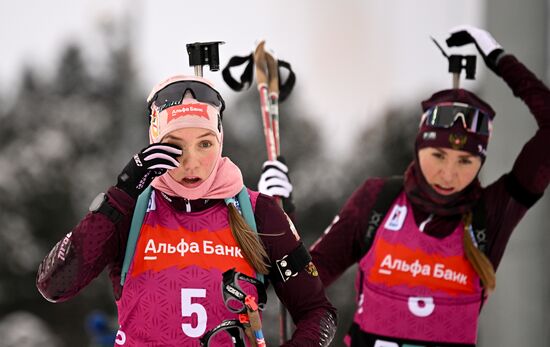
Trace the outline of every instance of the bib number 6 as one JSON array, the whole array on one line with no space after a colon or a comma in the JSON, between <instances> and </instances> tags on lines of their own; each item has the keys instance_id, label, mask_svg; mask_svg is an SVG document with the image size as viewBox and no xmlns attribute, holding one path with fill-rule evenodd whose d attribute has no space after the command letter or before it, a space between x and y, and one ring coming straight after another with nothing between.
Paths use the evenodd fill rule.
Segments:
<instances>
[{"instance_id":1,"label":"bib number 6","mask_svg":"<svg viewBox=\"0 0 550 347\"><path fill-rule=\"evenodd\" d=\"M187 336L195 338L203 335L206 329L207 323L207 312L203 305L192 302L192 298L206 298L206 289L182 288L181 291L182 317L190 317L195 313L197 316L197 325L193 327L191 323L181 323L182 330Z\"/></svg>"}]
</instances>

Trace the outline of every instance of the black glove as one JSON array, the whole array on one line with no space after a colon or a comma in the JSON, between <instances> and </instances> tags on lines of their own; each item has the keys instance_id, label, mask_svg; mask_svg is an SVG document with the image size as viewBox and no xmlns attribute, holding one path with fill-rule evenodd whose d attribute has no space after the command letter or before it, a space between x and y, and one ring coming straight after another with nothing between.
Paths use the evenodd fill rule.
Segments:
<instances>
[{"instance_id":1,"label":"black glove","mask_svg":"<svg viewBox=\"0 0 550 347\"><path fill-rule=\"evenodd\" d=\"M258 185L258 192L271 196L277 196L282 198L283 206L283 210L288 214L294 212L295 208L292 198L292 192L293 188L288 175L288 168L285 164L285 160L281 155L276 160L264 162L261 176Z\"/></svg>"},{"instance_id":2,"label":"black glove","mask_svg":"<svg viewBox=\"0 0 550 347\"><path fill-rule=\"evenodd\" d=\"M119 175L116 187L124 191L136 199L146 187L148 187L154 178L164 173L168 170L176 168L180 165L177 158L182 155L182 150L177 146L166 143L156 143L145 148L133 156L133 157Z\"/></svg>"},{"instance_id":3,"label":"black glove","mask_svg":"<svg viewBox=\"0 0 550 347\"><path fill-rule=\"evenodd\" d=\"M474 43L485 62L488 67L497 74L499 74L497 68L498 59L504 52L502 47L492 36L489 32L469 25L461 25L450 30L450 36L446 41L448 47L460 46L471 43Z\"/></svg>"}]
</instances>

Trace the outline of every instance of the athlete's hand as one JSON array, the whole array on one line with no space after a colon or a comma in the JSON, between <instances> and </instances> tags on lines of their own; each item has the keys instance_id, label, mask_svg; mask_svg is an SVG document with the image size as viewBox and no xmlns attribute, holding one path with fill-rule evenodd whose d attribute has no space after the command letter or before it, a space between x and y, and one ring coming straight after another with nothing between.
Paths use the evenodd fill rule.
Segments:
<instances>
[{"instance_id":1,"label":"athlete's hand","mask_svg":"<svg viewBox=\"0 0 550 347\"><path fill-rule=\"evenodd\" d=\"M269 160L263 163L262 173L258 185L258 192L271 196L281 197L283 201L283 208L285 212L290 213L294 211L295 207L292 201L292 195L293 187L290 181L288 173L288 167L284 164L284 157L280 157L276 160L270 161Z\"/></svg>"},{"instance_id":2,"label":"athlete's hand","mask_svg":"<svg viewBox=\"0 0 550 347\"><path fill-rule=\"evenodd\" d=\"M178 147L174 145L165 143L157 143L148 146L133 156L126 166L118 176L117 187L136 199L146 187L148 187L154 178L164 173L168 170L176 168L180 165L177 158L182 155L182 150Z\"/></svg>"},{"instance_id":3,"label":"athlete's hand","mask_svg":"<svg viewBox=\"0 0 550 347\"><path fill-rule=\"evenodd\" d=\"M446 42L449 47L461 46L466 44L473 43L475 44L479 52L483 58L487 66L496 73L498 74L497 67L498 58L501 56L504 51L502 47L493 37L489 32L469 25L461 25L451 29L449 38L447 38Z\"/></svg>"}]
</instances>

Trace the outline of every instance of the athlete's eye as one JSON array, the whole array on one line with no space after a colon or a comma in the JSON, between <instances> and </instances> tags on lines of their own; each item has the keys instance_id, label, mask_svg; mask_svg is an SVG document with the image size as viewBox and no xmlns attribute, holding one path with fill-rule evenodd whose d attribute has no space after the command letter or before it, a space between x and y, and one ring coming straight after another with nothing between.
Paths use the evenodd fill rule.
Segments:
<instances>
[{"instance_id":1,"label":"athlete's eye","mask_svg":"<svg viewBox=\"0 0 550 347\"><path fill-rule=\"evenodd\" d=\"M472 160L468 158L461 158L459 161L459 163L463 165L467 165L472 164Z\"/></svg>"},{"instance_id":2,"label":"athlete's eye","mask_svg":"<svg viewBox=\"0 0 550 347\"><path fill-rule=\"evenodd\" d=\"M438 159L444 159L445 157L445 155L443 153L439 152L432 152L432 156Z\"/></svg>"},{"instance_id":3,"label":"athlete's eye","mask_svg":"<svg viewBox=\"0 0 550 347\"><path fill-rule=\"evenodd\" d=\"M212 146L212 142L208 140L204 140L200 142L199 145L202 148L208 148Z\"/></svg>"}]
</instances>

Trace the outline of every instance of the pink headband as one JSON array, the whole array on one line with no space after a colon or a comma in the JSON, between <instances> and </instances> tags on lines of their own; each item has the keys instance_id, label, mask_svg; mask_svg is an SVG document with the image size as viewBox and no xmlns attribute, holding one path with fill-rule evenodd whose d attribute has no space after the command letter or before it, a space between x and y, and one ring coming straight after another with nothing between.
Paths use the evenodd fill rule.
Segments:
<instances>
[{"instance_id":1,"label":"pink headband","mask_svg":"<svg viewBox=\"0 0 550 347\"><path fill-rule=\"evenodd\" d=\"M158 108L152 105L150 111L150 116L149 139L150 143L158 143L169 133L175 130L183 128L202 128L210 130L214 133L220 144L223 144L223 134L221 124L220 111L216 106L201 102L186 94L181 104L175 105L158 112ZM201 82L213 87L209 81L200 77L179 75L171 77L163 81L153 88L148 98L148 103L160 91L170 84L180 81L186 81L193 80Z\"/></svg>"}]
</instances>

